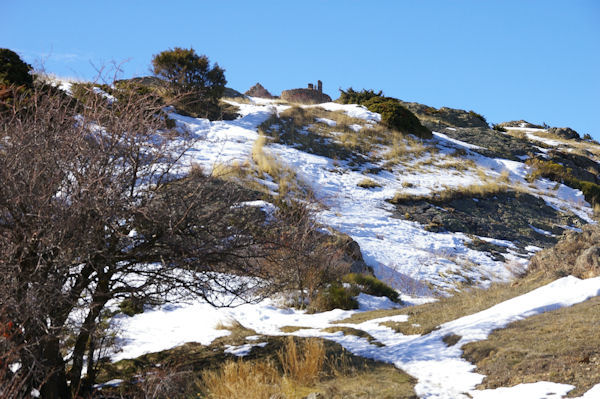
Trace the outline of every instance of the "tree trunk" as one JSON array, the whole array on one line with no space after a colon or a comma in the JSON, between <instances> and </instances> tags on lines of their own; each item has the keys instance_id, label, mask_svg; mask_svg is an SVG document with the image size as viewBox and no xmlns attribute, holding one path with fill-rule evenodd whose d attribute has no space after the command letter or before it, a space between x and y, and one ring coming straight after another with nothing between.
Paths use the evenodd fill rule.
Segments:
<instances>
[{"instance_id":1,"label":"tree trunk","mask_svg":"<svg viewBox=\"0 0 600 399\"><path fill-rule=\"evenodd\" d=\"M40 391L42 399L65 399L70 398L66 377L64 361L60 352L60 344L58 338L54 337L48 337L42 345L42 357L44 365L49 371L43 384Z\"/></svg>"}]
</instances>

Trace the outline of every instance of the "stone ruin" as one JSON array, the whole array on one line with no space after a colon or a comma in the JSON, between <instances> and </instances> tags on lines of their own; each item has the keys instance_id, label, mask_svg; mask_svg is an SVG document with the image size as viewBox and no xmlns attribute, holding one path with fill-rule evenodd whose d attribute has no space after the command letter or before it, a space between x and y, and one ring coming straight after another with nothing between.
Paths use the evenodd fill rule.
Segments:
<instances>
[{"instance_id":1,"label":"stone ruin","mask_svg":"<svg viewBox=\"0 0 600 399\"><path fill-rule=\"evenodd\" d=\"M289 102L304 104L315 104L327 102L331 102L332 101L331 97L323 92L323 85L321 80L318 80L316 85L312 83L308 83L308 87L288 90L284 90L281 94L281 98Z\"/></svg>"}]
</instances>

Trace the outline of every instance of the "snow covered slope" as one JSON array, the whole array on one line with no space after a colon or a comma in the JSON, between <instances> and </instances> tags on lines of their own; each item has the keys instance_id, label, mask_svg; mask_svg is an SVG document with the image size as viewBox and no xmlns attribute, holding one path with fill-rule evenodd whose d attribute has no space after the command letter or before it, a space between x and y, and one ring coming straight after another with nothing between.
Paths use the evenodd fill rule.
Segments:
<instances>
[{"instance_id":1,"label":"snow covered slope","mask_svg":"<svg viewBox=\"0 0 600 399\"><path fill-rule=\"evenodd\" d=\"M530 183L526 178L530 168L523 162L485 156L477 152L482 147L434 132L434 138L420 143L408 142L406 149L415 153L405 162L386 164L384 153L390 150L384 146L377 147L358 165L350 160L329 158L299 146L267 141L263 149L283 167L294 171L301 185L310 187L322 204L316 215L322 224L347 234L359 244L366 263L373 267L376 275L404 293L403 298L407 303L417 303L434 292L450 291L466 283L484 285L492 281L506 281L512 277L514 271L526 267L528 257L539 248L528 246L495 237L468 235L460 232L432 231L425 226L399 214L389 200L398 194L421 197L443 192L492 182L531 194L555 211L573 214L583 222L593 223L591 207L585 200L581 191L543 179ZM460 347L465 343L485 339L492 330L529 316L564 306L569 306L600 294L600 278L582 280L568 276L551 284L478 313L442 325L440 329L423 336L405 336L379 323L406 320L405 315L376 319L350 326L367 332L384 346L377 346L357 336L322 332L324 328L345 324L332 324L357 312L337 310L311 315L298 310L283 308L273 299L256 304L245 304L233 309L216 309L201 301L185 304L171 304L128 318L120 318L124 348L113 359L132 358L148 352L163 350L192 341L208 344L229 331L216 329L217 323L233 319L263 335L282 335L280 328L284 326L308 327L292 333L299 336L317 336L336 341L355 354L392 363L418 379L417 394L424 398L495 398L511 396L517 398L559 398L564 396L573 386L543 382L480 392L474 388L485 377L472 371L476 367L462 359ZM272 116L290 109L289 105L266 99L251 99L250 103L236 103L242 116L236 120L214 122L170 114L179 126L187 129L199 139L188 153L188 160L199 165L206 171L216 171L224 165L241 165L249 170L258 169L251 155L259 136L258 127ZM341 140L342 132L337 132L339 112L353 119L350 129L358 134L378 122L381 117L359 106L328 103L317 106L333 114L314 118L313 123L326 126L329 142ZM263 173L249 173L249 179L276 195L279 187L276 177ZM362 294L358 298L362 311L397 306L387 300ZM471 245L476 239L504 249L503 259L499 259L485 249L480 250ZM441 339L448 334L461 335L460 342L449 347ZM529 223L529 229L542 236L553 236L554 233ZM243 355L251 349L247 346L228 348L231 353ZM600 390L598 385L583 398L592 398ZM373 182L372 188L360 187L366 178ZM563 225L560 230L578 229L573 225ZM449 166L463 163L468 167Z\"/></svg>"},{"instance_id":2,"label":"snow covered slope","mask_svg":"<svg viewBox=\"0 0 600 399\"><path fill-rule=\"evenodd\" d=\"M586 222L592 222L592 210L580 191L542 179L531 184L525 180L529 167L523 163L504 159L489 158L472 151L476 146L436 133L433 139L421 145L437 152L414 157L410 162L424 164L418 168L412 168L405 163L382 169L383 160L380 155L389 149L383 147L371 154L371 161L358 166L347 160L327 158L294 146L274 143L266 145L264 151L297 174L297 179L309 186L324 206L318 217L320 222L350 236L359 244L365 261L374 268L376 276L402 290L417 293L427 292L426 286L447 290L466 282L477 282L484 285L489 281L510 279L513 269L524 266L528 257L538 248L530 247L528 255L515 251L512 243L490 237L476 237L507 249L501 262L487 252L472 249L472 238L462 233L428 231L423 225L399 216L388 201L398 193L420 196L503 179L506 186L525 191L543 199L549 206L562 212L571 212ZM211 121L172 115L179 125L188 129L201 139L189 153L190 160L209 171L224 164L234 163L252 165L252 148L259 135L257 127L272 115L280 113L291 107L271 100L253 99L249 104L239 103L241 118L233 121ZM363 120L362 127L368 127L380 120L380 116L360 106L328 103L315 106L331 112L341 112L357 120ZM273 192L277 192L277 185L269 175L257 181ZM379 186L371 190L358 187L359 182L367 177ZM462 170L447 167L448 162L467 163L472 166ZM313 121L324 124L335 130L335 120ZM539 233L544 230L531 225L531 229ZM336 135L334 131L326 140L335 140ZM446 164L437 163L437 158L446 160ZM459 151L464 151L464 156L454 156ZM361 126L355 123L353 129L360 130ZM578 226L562 226L563 230Z\"/></svg>"}]
</instances>

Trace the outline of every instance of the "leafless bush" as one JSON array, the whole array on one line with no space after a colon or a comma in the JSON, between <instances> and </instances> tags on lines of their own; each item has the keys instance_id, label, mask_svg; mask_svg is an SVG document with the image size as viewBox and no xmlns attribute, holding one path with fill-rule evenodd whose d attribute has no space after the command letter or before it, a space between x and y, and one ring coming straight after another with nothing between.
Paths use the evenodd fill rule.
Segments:
<instances>
[{"instance_id":1,"label":"leafless bush","mask_svg":"<svg viewBox=\"0 0 600 399\"><path fill-rule=\"evenodd\" d=\"M210 301L217 299L216 291L235 297L258 293L257 288L268 288L271 275L258 260L277 245L263 242L270 236L263 231L266 227L249 208L238 206L245 194L237 186L196 173L183 178L176 173L191 139L185 132L166 129L161 104L153 97L136 91L122 92L117 101L110 102L101 94L91 92L84 103L78 102L56 89L37 89L31 92L13 94L13 101L0 111L0 310L0 321L12 324L17 333L4 338L3 345L12 350L21 366L22 387L2 397L17 397L39 386L43 398L62 398L84 392L93 382L95 339L102 312L108 302L128 298L156 302L188 295L199 295ZM0 386L8 386L11 375L0 375ZM84 380L84 355L90 354L87 369L88 379ZM66 334L72 334L71 346L67 347Z\"/></svg>"}]
</instances>

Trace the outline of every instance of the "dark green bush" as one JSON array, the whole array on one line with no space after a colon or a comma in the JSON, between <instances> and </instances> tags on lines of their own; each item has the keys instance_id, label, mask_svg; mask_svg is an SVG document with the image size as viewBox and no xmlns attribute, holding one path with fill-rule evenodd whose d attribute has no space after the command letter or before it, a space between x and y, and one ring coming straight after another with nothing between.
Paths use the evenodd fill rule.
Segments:
<instances>
[{"instance_id":1,"label":"dark green bush","mask_svg":"<svg viewBox=\"0 0 600 399\"><path fill-rule=\"evenodd\" d=\"M593 205L600 204L600 185L590 182L576 179L572 178L567 184L582 191L586 200Z\"/></svg>"},{"instance_id":2,"label":"dark green bush","mask_svg":"<svg viewBox=\"0 0 600 399\"><path fill-rule=\"evenodd\" d=\"M351 87L345 91L340 88L340 97L335 101L342 104L362 104L367 101L374 97L382 97L382 90L377 93L372 90L368 90L364 89L360 91L356 91Z\"/></svg>"},{"instance_id":3,"label":"dark green bush","mask_svg":"<svg viewBox=\"0 0 600 399\"><path fill-rule=\"evenodd\" d=\"M144 302L136 298L126 298L119 304L119 308L120 312L126 315L131 317L137 314L140 314L144 312Z\"/></svg>"},{"instance_id":4,"label":"dark green bush","mask_svg":"<svg viewBox=\"0 0 600 399\"><path fill-rule=\"evenodd\" d=\"M371 111L381 114L382 122L388 127L407 134L412 134L418 137L427 139L432 137L431 131L422 125L417 117L407 109L403 107L397 99L386 97L373 97L362 104Z\"/></svg>"},{"instance_id":5,"label":"dark green bush","mask_svg":"<svg viewBox=\"0 0 600 399\"><path fill-rule=\"evenodd\" d=\"M176 48L164 51L154 56L152 62L154 74L168 84L171 94L176 100L175 106L179 112L194 116L215 119L221 116L222 112L219 101L223 94L226 82L224 70L215 63L212 67L207 56L196 54L194 49Z\"/></svg>"},{"instance_id":6,"label":"dark green bush","mask_svg":"<svg viewBox=\"0 0 600 399\"><path fill-rule=\"evenodd\" d=\"M350 284L358 286L361 292L375 296L384 296L397 303L401 303L398 292L380 280L373 276L355 273L351 273L344 276L343 281Z\"/></svg>"},{"instance_id":7,"label":"dark green bush","mask_svg":"<svg viewBox=\"0 0 600 399\"><path fill-rule=\"evenodd\" d=\"M365 89L358 91L351 88L345 91L340 89L341 95L336 101L343 104L358 104L363 105L373 112L379 113L382 117L382 121L388 128L397 130L403 133L412 134L421 138L431 138L432 134L430 130L422 125L417 117L410 111L401 105L400 101L391 97L384 97L381 91L377 92Z\"/></svg>"},{"instance_id":8,"label":"dark green bush","mask_svg":"<svg viewBox=\"0 0 600 399\"><path fill-rule=\"evenodd\" d=\"M30 72L33 68L22 60L17 53L3 47L0 51L0 84L9 86L12 85L32 87L33 83L33 78Z\"/></svg>"},{"instance_id":9,"label":"dark green bush","mask_svg":"<svg viewBox=\"0 0 600 399\"><path fill-rule=\"evenodd\" d=\"M359 305L354 296L358 295L358 290L354 287L347 288L340 284L334 283L319 292L309 305L308 310L310 312L322 312L337 309L342 309L346 310L357 309Z\"/></svg>"},{"instance_id":10,"label":"dark green bush","mask_svg":"<svg viewBox=\"0 0 600 399\"><path fill-rule=\"evenodd\" d=\"M592 182L581 180L573 176L572 170L552 161L547 161L534 158L526 161L526 164L532 168L531 172L527 175L527 180L532 181L539 177L546 178L564 184L582 191L586 200L593 205L600 203L600 185Z\"/></svg>"},{"instance_id":11,"label":"dark green bush","mask_svg":"<svg viewBox=\"0 0 600 399\"><path fill-rule=\"evenodd\" d=\"M502 126L501 126L498 124L493 124L493 130L495 130L501 132L507 132L507 129Z\"/></svg>"},{"instance_id":12,"label":"dark green bush","mask_svg":"<svg viewBox=\"0 0 600 399\"><path fill-rule=\"evenodd\" d=\"M481 120L487 124L487 122L486 118L482 115L472 110L471 110L468 112L470 116L477 118Z\"/></svg>"}]
</instances>

